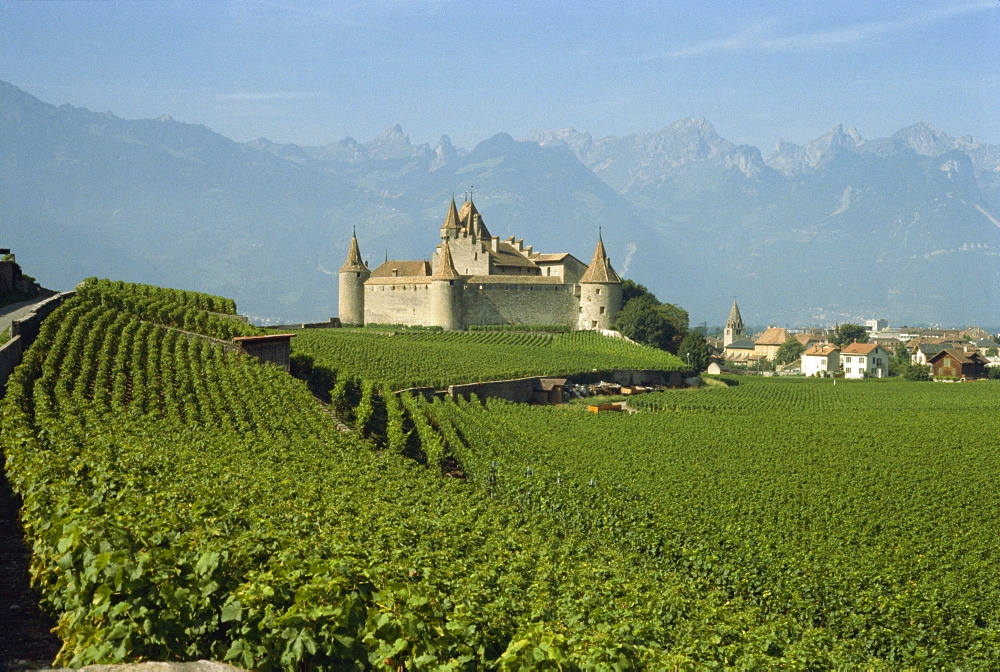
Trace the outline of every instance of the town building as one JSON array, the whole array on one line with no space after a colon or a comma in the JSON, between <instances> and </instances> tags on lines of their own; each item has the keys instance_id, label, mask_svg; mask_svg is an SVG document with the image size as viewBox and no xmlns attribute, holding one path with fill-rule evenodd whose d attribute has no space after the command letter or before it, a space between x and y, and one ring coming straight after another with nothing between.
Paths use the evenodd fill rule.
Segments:
<instances>
[{"instance_id":1,"label":"town building","mask_svg":"<svg viewBox=\"0 0 1000 672\"><path fill-rule=\"evenodd\" d=\"M741 316L735 297L730 312L730 313L724 328L723 348L728 347L732 343L747 338L744 322Z\"/></svg>"},{"instance_id":2,"label":"town building","mask_svg":"<svg viewBox=\"0 0 1000 672\"><path fill-rule=\"evenodd\" d=\"M806 376L827 376L837 374L840 370L840 349L830 344L814 344L802 353L801 360L801 373Z\"/></svg>"},{"instance_id":3,"label":"town building","mask_svg":"<svg viewBox=\"0 0 1000 672\"><path fill-rule=\"evenodd\" d=\"M792 337L785 328L777 327L770 327L754 341L755 350L756 354L760 355L769 360L774 360L779 348Z\"/></svg>"},{"instance_id":4,"label":"town building","mask_svg":"<svg viewBox=\"0 0 1000 672\"><path fill-rule=\"evenodd\" d=\"M352 237L346 260L339 273L339 317L343 324L392 324L438 326L448 330L462 330L471 325L557 325L580 329L610 329L622 306L622 281L612 267L600 235L589 266L567 253L542 254L512 237L505 240L492 236L471 199L458 209L453 197L440 230L440 240L430 261L387 261L371 271L362 259L356 235Z\"/></svg>"},{"instance_id":5,"label":"town building","mask_svg":"<svg viewBox=\"0 0 1000 672\"><path fill-rule=\"evenodd\" d=\"M960 349L945 349L932 356L928 361L933 377L952 377L964 379L986 378L986 367L991 364L986 357L978 352L966 352Z\"/></svg>"},{"instance_id":6,"label":"town building","mask_svg":"<svg viewBox=\"0 0 1000 672\"><path fill-rule=\"evenodd\" d=\"M891 356L889 352L879 345L870 343L853 343L842 348L840 354L840 365L846 378L860 378L869 377L882 378L888 376L888 364Z\"/></svg>"}]
</instances>

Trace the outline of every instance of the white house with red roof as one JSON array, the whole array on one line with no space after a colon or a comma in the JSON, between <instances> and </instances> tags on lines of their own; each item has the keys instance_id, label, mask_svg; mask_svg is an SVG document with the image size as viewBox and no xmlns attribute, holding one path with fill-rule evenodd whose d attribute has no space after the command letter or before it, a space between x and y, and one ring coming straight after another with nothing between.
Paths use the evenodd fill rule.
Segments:
<instances>
[{"instance_id":1,"label":"white house with red roof","mask_svg":"<svg viewBox=\"0 0 1000 672\"><path fill-rule=\"evenodd\" d=\"M840 365L844 373L844 378L858 378L871 377L880 378L888 376L888 367L891 354L880 345L871 343L853 343L841 349L840 356Z\"/></svg>"},{"instance_id":2,"label":"white house with red roof","mask_svg":"<svg viewBox=\"0 0 1000 672\"><path fill-rule=\"evenodd\" d=\"M840 371L840 348L830 344L814 344L802 353L801 360L801 371L804 376L826 376L833 375Z\"/></svg>"}]
</instances>

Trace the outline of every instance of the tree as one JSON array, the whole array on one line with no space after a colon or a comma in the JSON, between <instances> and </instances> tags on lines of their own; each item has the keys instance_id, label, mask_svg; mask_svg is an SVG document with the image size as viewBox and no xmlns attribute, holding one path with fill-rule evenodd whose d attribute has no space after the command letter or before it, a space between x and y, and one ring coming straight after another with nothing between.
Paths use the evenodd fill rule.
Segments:
<instances>
[{"instance_id":1,"label":"tree","mask_svg":"<svg viewBox=\"0 0 1000 672\"><path fill-rule=\"evenodd\" d=\"M902 375L908 380L915 381L927 381L931 380L931 376L930 367L926 365L914 364L910 364Z\"/></svg>"},{"instance_id":2,"label":"tree","mask_svg":"<svg viewBox=\"0 0 1000 672\"><path fill-rule=\"evenodd\" d=\"M667 319L660 310L659 303L651 293L631 299L623 308L618 315L614 327L625 336L640 343L662 349L669 349L676 334L676 329Z\"/></svg>"},{"instance_id":3,"label":"tree","mask_svg":"<svg viewBox=\"0 0 1000 672\"><path fill-rule=\"evenodd\" d=\"M996 347L991 347L986 350L986 356L989 357L997 357L998 355L998 348Z\"/></svg>"},{"instance_id":4,"label":"tree","mask_svg":"<svg viewBox=\"0 0 1000 672\"><path fill-rule=\"evenodd\" d=\"M677 354L685 363L689 365L697 372L703 371L708 368L709 358L709 353L707 344L703 335L698 330L690 330L682 340L678 349Z\"/></svg>"},{"instance_id":5,"label":"tree","mask_svg":"<svg viewBox=\"0 0 1000 672\"><path fill-rule=\"evenodd\" d=\"M675 353L688 330L689 318L687 311L673 304L660 302L646 287L631 280L624 280L622 284L623 298L623 308L616 319L615 328L629 338L638 342Z\"/></svg>"},{"instance_id":6,"label":"tree","mask_svg":"<svg viewBox=\"0 0 1000 672\"><path fill-rule=\"evenodd\" d=\"M846 322L838 327L833 338L831 338L831 343L841 348L855 342L862 343L866 343L868 339L868 333L863 326Z\"/></svg>"},{"instance_id":7,"label":"tree","mask_svg":"<svg viewBox=\"0 0 1000 672\"><path fill-rule=\"evenodd\" d=\"M890 375L905 375L911 363L911 358L910 353L905 344L897 343L894 349L894 356L889 362L889 371Z\"/></svg>"},{"instance_id":8,"label":"tree","mask_svg":"<svg viewBox=\"0 0 1000 672\"><path fill-rule=\"evenodd\" d=\"M622 298L623 306L633 299L643 296L652 296L655 301L655 296L644 286L629 279L622 280Z\"/></svg>"},{"instance_id":9,"label":"tree","mask_svg":"<svg viewBox=\"0 0 1000 672\"><path fill-rule=\"evenodd\" d=\"M774 360L776 364L787 364L799 358L806 348L802 343L793 337L789 337L779 348L775 355Z\"/></svg>"}]
</instances>

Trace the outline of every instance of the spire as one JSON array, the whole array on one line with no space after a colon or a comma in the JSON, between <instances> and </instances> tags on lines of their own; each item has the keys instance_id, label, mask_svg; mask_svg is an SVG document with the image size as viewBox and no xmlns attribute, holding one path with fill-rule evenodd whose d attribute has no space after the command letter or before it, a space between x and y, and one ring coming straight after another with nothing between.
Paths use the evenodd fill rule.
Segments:
<instances>
[{"instance_id":1,"label":"spire","mask_svg":"<svg viewBox=\"0 0 1000 672\"><path fill-rule=\"evenodd\" d=\"M347 258L344 264L340 269L340 272L368 272L369 270L364 263L361 256L355 232L353 233Z\"/></svg>"},{"instance_id":2,"label":"spire","mask_svg":"<svg viewBox=\"0 0 1000 672\"><path fill-rule=\"evenodd\" d=\"M458 213L455 202L454 196L453 194L444 223L441 228L443 234L447 231L449 232L453 230L456 231L459 229L458 223L459 219Z\"/></svg>"},{"instance_id":3,"label":"spire","mask_svg":"<svg viewBox=\"0 0 1000 672\"><path fill-rule=\"evenodd\" d=\"M727 321L725 327L731 329L738 329L742 331L744 324L735 298Z\"/></svg>"},{"instance_id":4,"label":"spire","mask_svg":"<svg viewBox=\"0 0 1000 672\"><path fill-rule=\"evenodd\" d=\"M478 218L482 219L470 196L469 200L465 201L458 213L458 218L462 228L470 235L477 235L474 219Z\"/></svg>"},{"instance_id":5,"label":"spire","mask_svg":"<svg viewBox=\"0 0 1000 672\"><path fill-rule=\"evenodd\" d=\"M455 280L461 277L455 268L452 256L448 242L445 240L442 244L438 266L434 271L432 277L435 280Z\"/></svg>"},{"instance_id":6,"label":"spire","mask_svg":"<svg viewBox=\"0 0 1000 672\"><path fill-rule=\"evenodd\" d=\"M613 269L607 256L601 236L599 232L599 237L593 258L585 273L584 273L579 282L584 283L620 283L621 279Z\"/></svg>"}]
</instances>

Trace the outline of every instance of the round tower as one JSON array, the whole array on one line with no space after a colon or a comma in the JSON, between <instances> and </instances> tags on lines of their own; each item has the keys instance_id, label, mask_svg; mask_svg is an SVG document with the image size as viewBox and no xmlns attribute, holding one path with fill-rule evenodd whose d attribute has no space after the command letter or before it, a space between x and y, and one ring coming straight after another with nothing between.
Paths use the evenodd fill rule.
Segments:
<instances>
[{"instance_id":1,"label":"round tower","mask_svg":"<svg viewBox=\"0 0 1000 672\"><path fill-rule=\"evenodd\" d=\"M447 239L441 243L438 264L433 272L430 285L430 305L432 324L441 327L446 330L460 330L464 328L461 319L461 292L463 285L462 277L455 268Z\"/></svg>"},{"instance_id":2,"label":"round tower","mask_svg":"<svg viewBox=\"0 0 1000 672\"><path fill-rule=\"evenodd\" d=\"M353 324L360 325L364 324L365 283L372 274L363 261L359 249L356 235L352 235L351 243L346 261L339 271L339 318L342 324Z\"/></svg>"},{"instance_id":3,"label":"round tower","mask_svg":"<svg viewBox=\"0 0 1000 672\"><path fill-rule=\"evenodd\" d=\"M593 259L579 282L580 286L578 329L611 329L622 306L622 283L620 278L611 266L605 250L600 234Z\"/></svg>"}]
</instances>

